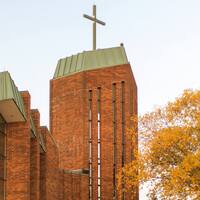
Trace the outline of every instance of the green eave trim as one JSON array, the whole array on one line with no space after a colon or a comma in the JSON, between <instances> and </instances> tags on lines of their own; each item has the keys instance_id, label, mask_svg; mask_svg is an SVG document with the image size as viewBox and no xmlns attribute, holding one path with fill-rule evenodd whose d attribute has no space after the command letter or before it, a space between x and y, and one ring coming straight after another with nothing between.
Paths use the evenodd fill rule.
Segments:
<instances>
[{"instance_id":1,"label":"green eave trim","mask_svg":"<svg viewBox=\"0 0 200 200\"><path fill-rule=\"evenodd\" d=\"M44 140L41 134L39 134L39 140L40 146L43 152L46 152L45 143L44 145Z\"/></svg>"},{"instance_id":2,"label":"green eave trim","mask_svg":"<svg viewBox=\"0 0 200 200\"><path fill-rule=\"evenodd\" d=\"M30 123L31 131L35 138L36 136L37 138L36 130L32 116L30 118Z\"/></svg>"},{"instance_id":3,"label":"green eave trim","mask_svg":"<svg viewBox=\"0 0 200 200\"><path fill-rule=\"evenodd\" d=\"M46 152L46 150L43 138L41 134L39 134L41 133L37 134L34 122L32 116L30 118L30 122L31 132L32 136L38 139L39 141L40 146L43 152Z\"/></svg>"},{"instance_id":4,"label":"green eave trim","mask_svg":"<svg viewBox=\"0 0 200 200\"><path fill-rule=\"evenodd\" d=\"M6 100L10 100L10 99L14 100L15 103L19 109L23 116L26 121L26 115L23 101L22 97L10 75L9 72L5 71L4 72L0 72L0 101Z\"/></svg>"},{"instance_id":5,"label":"green eave trim","mask_svg":"<svg viewBox=\"0 0 200 200\"><path fill-rule=\"evenodd\" d=\"M68 57L59 60L54 75L54 79L64 76L67 76L78 72L108 67L126 64L128 64L128 61L125 50L123 46L111 48L104 49L100 49L92 51L85 51L81 53Z\"/></svg>"}]
</instances>

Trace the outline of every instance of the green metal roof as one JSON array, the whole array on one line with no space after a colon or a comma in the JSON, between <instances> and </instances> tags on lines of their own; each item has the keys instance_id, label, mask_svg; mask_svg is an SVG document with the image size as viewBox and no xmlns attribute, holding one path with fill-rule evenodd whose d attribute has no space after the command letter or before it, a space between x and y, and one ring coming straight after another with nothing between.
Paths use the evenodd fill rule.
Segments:
<instances>
[{"instance_id":1,"label":"green metal roof","mask_svg":"<svg viewBox=\"0 0 200 200\"><path fill-rule=\"evenodd\" d=\"M54 79L64 76L67 76L78 72L96 69L101 68L114 66L119 65L126 64L129 62L128 61L125 50L123 46L111 48L104 49L100 49L92 51L85 51L72 56L61 59L58 62L54 76Z\"/></svg>"},{"instance_id":2,"label":"green metal roof","mask_svg":"<svg viewBox=\"0 0 200 200\"><path fill-rule=\"evenodd\" d=\"M25 112L23 100L19 91L11 77L9 73L10 72L5 71L4 72L0 72L0 101L6 100L10 100L10 99L14 100L15 103L22 114L25 120L26 118L26 114Z\"/></svg>"},{"instance_id":3,"label":"green metal roof","mask_svg":"<svg viewBox=\"0 0 200 200\"><path fill-rule=\"evenodd\" d=\"M30 123L31 131L34 137L38 137L37 136L35 125L31 114L30 119Z\"/></svg>"},{"instance_id":4,"label":"green metal roof","mask_svg":"<svg viewBox=\"0 0 200 200\"><path fill-rule=\"evenodd\" d=\"M43 136L39 133L39 142L41 147L44 153L45 151L46 153L46 150Z\"/></svg>"},{"instance_id":5,"label":"green metal roof","mask_svg":"<svg viewBox=\"0 0 200 200\"><path fill-rule=\"evenodd\" d=\"M42 136L40 133L37 134L34 122L31 114L30 119L30 125L32 136L38 138L41 149L42 147L43 152L46 152L46 150L43 137Z\"/></svg>"}]
</instances>

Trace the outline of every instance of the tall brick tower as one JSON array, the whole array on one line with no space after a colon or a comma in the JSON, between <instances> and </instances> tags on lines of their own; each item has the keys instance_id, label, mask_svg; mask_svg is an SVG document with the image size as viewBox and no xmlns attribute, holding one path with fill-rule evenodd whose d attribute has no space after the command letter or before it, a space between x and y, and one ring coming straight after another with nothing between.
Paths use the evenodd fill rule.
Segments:
<instances>
[{"instance_id":1,"label":"tall brick tower","mask_svg":"<svg viewBox=\"0 0 200 200\"><path fill-rule=\"evenodd\" d=\"M110 200L117 199L116 184L116 175L118 170L133 159L131 143L126 130L131 126L130 117L137 113L137 88L135 80L123 46L119 47L87 51L68 57L59 60L57 66L54 77L50 82L50 129L58 144L60 152L60 168L64 170L63 181L63 199L104 200ZM123 195L128 199L128 194Z\"/></svg>"}]
</instances>

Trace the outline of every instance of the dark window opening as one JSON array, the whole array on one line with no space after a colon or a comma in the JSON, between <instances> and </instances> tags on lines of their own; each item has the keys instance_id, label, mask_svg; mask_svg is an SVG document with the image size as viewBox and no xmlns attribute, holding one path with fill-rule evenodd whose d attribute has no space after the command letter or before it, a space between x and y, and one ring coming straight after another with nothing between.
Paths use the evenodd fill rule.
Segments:
<instances>
[{"instance_id":1,"label":"dark window opening","mask_svg":"<svg viewBox=\"0 0 200 200\"><path fill-rule=\"evenodd\" d=\"M125 157L126 159L125 151L126 147L125 144L126 146L125 142L126 138L125 137L125 83L123 80L121 83L121 121L122 125L121 123L122 129L122 167L124 167L125 163ZM123 192L122 195L122 199L124 200L125 198L125 192ZM122 183L122 190L124 190L124 186Z\"/></svg>"},{"instance_id":2,"label":"dark window opening","mask_svg":"<svg viewBox=\"0 0 200 200\"><path fill-rule=\"evenodd\" d=\"M92 177L93 173L92 175L92 90L89 90L88 97L88 137L89 149L89 153L88 151L89 155L89 200L92 200L92 195L93 191L92 184L93 184Z\"/></svg>"},{"instance_id":3,"label":"dark window opening","mask_svg":"<svg viewBox=\"0 0 200 200\"><path fill-rule=\"evenodd\" d=\"M98 200L102 199L101 198L101 97L100 99L101 95L101 89L99 86L97 89L97 120L98 128L97 132L98 138L98 156L97 154L98 158L98 177L97 175L98 179L98 188L97 192L98 196Z\"/></svg>"},{"instance_id":4,"label":"dark window opening","mask_svg":"<svg viewBox=\"0 0 200 200\"><path fill-rule=\"evenodd\" d=\"M117 197L116 179L116 175L117 169L116 171L117 163L117 146L116 141L117 143L116 138L117 140L116 133L116 128L117 130L116 124L117 126L116 119L116 83L113 83L112 86L112 103L113 119L113 199L116 199Z\"/></svg>"}]
</instances>

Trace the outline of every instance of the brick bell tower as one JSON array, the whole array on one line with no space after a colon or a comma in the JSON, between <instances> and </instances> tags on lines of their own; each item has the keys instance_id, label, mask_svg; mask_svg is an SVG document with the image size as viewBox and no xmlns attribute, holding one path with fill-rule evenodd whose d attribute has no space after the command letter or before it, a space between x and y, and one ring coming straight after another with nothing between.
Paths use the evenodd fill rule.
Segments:
<instances>
[{"instance_id":1,"label":"brick bell tower","mask_svg":"<svg viewBox=\"0 0 200 200\"><path fill-rule=\"evenodd\" d=\"M56 69L53 79L50 82L50 129L58 144L60 152L60 168L64 171L63 180L63 199L104 200L110 200L117 199L117 192L116 175L118 170L133 159L131 142L126 130L131 126L130 118L137 113L137 88L135 80L123 46L117 47L87 51L68 57L59 60ZM129 194L123 194L123 199L129 199Z\"/></svg>"}]
</instances>

